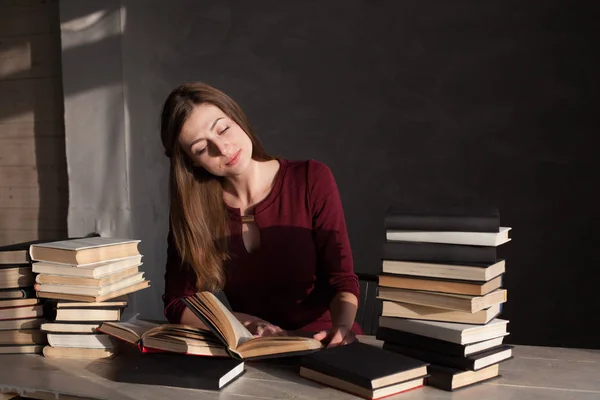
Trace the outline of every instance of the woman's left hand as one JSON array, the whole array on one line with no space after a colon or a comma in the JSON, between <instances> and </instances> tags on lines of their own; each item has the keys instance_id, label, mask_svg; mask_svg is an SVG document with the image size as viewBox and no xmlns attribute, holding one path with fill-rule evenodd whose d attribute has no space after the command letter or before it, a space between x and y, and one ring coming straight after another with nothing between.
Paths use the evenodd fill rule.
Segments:
<instances>
[{"instance_id":1,"label":"woman's left hand","mask_svg":"<svg viewBox=\"0 0 600 400\"><path fill-rule=\"evenodd\" d=\"M356 335L352 332L350 328L346 326L335 326L330 330L326 330L319 332L313 336L313 338L322 342L327 345L327 348L348 344L356 341Z\"/></svg>"}]
</instances>

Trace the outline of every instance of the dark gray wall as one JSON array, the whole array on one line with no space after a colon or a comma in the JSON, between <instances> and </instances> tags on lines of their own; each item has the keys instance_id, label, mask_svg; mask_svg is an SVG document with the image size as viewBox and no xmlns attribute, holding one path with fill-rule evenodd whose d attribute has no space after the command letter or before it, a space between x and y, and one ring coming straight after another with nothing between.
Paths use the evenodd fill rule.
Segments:
<instances>
[{"instance_id":1,"label":"dark gray wall","mask_svg":"<svg viewBox=\"0 0 600 400\"><path fill-rule=\"evenodd\" d=\"M384 210L391 202L456 201L484 201L499 206L502 225L513 227L513 241L499 249L508 262L505 283L510 295L502 316L509 320L512 343L600 348L596 297L598 254L598 195L599 169L594 162L597 151L600 58L596 36L599 12L578 2L560 1L290 1L126 1L122 2L127 12L123 43L123 73L131 133L131 182L140 182L132 191L134 234L144 235L155 280L161 278L166 234L166 166L157 131L160 106L171 88L185 80L202 80L223 89L242 105L269 152L292 159L316 158L331 166L340 188L358 272L379 272Z\"/></svg>"}]
</instances>

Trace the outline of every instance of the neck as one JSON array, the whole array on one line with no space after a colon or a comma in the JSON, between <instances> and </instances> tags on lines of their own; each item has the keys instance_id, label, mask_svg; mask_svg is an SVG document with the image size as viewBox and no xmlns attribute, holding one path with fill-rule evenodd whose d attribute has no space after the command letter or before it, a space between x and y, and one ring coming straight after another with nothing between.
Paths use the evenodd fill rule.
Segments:
<instances>
[{"instance_id":1,"label":"neck","mask_svg":"<svg viewBox=\"0 0 600 400\"><path fill-rule=\"evenodd\" d=\"M254 160L251 160L246 171L242 175L225 178L224 186L224 190L233 196L236 197L241 204L251 205L259 201L264 194L266 183L267 185L266 178L269 178L269 174L264 173L268 171L268 163ZM270 182L268 182L268 186L270 186Z\"/></svg>"}]
</instances>

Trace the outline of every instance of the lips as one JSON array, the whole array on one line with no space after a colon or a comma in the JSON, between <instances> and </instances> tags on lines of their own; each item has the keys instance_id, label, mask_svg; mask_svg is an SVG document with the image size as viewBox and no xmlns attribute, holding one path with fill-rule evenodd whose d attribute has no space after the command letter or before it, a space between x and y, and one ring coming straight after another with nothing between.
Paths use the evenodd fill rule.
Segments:
<instances>
[{"instance_id":1,"label":"lips","mask_svg":"<svg viewBox=\"0 0 600 400\"><path fill-rule=\"evenodd\" d=\"M225 165L227 166L231 166L235 165L238 161L240 157L241 150L238 150L229 160Z\"/></svg>"}]
</instances>

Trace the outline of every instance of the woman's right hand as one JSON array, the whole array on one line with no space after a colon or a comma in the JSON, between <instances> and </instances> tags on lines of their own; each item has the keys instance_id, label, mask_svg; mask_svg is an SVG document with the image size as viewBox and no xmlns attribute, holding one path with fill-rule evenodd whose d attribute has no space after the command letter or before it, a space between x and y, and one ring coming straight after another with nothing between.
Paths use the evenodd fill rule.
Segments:
<instances>
[{"instance_id":1,"label":"woman's right hand","mask_svg":"<svg viewBox=\"0 0 600 400\"><path fill-rule=\"evenodd\" d=\"M287 332L279 327L257 317L253 317L243 322L243 324L255 337L268 336L288 336Z\"/></svg>"}]
</instances>

